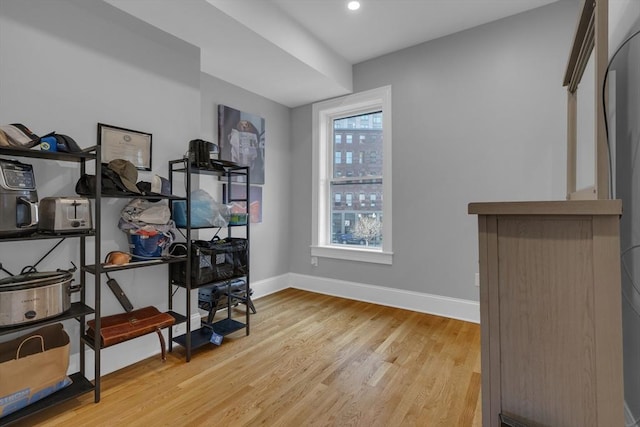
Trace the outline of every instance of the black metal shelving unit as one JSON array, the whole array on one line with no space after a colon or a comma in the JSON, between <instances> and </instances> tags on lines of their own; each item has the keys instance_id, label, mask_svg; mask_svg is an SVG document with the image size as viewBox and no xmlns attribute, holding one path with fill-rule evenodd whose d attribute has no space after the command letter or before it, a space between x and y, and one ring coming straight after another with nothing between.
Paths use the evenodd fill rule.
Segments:
<instances>
[{"instance_id":1,"label":"black metal shelving unit","mask_svg":"<svg viewBox=\"0 0 640 427\"><path fill-rule=\"evenodd\" d=\"M85 378L84 375L78 372L69 376L72 381L72 384L40 400L33 403L19 411L10 414L0 419L0 425L8 425L19 421L26 417L37 413L54 406L75 398L83 394L93 391L95 388L94 384Z\"/></svg>"},{"instance_id":2,"label":"black metal shelving unit","mask_svg":"<svg viewBox=\"0 0 640 427\"><path fill-rule=\"evenodd\" d=\"M137 261L122 265L107 265L102 262L103 258L101 247L101 204L103 198L116 199L142 199L155 201L160 200L186 200L186 198L172 195L152 195L132 194L104 195L98 189L102 189L101 180L101 170L103 166L100 160L100 150L97 150L96 169L96 191L94 197L88 196L94 199L95 213L95 260L94 264L82 263L81 274L92 274L95 279L95 326L94 330L95 336L100 336L101 324L101 278L103 274L112 272L185 262L188 258L165 258L147 261ZM81 330L81 341L95 351L95 358L95 402L100 402L101 384L101 350L105 346L96 346L93 338L86 334L84 325ZM177 324L184 322L185 317L170 310L167 313L173 316Z\"/></svg>"},{"instance_id":3,"label":"black metal shelving unit","mask_svg":"<svg viewBox=\"0 0 640 427\"><path fill-rule=\"evenodd\" d=\"M80 273L80 281L82 285L80 293L80 301L72 303L70 309L57 316L26 324L0 328L0 336L35 328L69 319L76 319L80 324L80 366L79 371L70 375L72 383L67 387L0 419L0 426L14 423L26 417L84 394L93 391L99 396L99 390L96 385L86 378L85 349L82 343L82 336L84 332L86 316L90 315L96 312L98 297L96 297L94 308L87 305L85 288L87 284L86 277L81 268ZM99 161L100 154L96 145L77 153L67 153L17 149L0 147L0 156L5 156L11 158L31 158L76 163L80 164L80 174L86 173L86 161ZM80 243L80 265L86 265L86 241L87 237L93 237L98 241L99 232L95 232L99 223L96 219L93 229L87 232L58 234L44 233L35 233L25 236L0 238L0 244L4 242L31 240L78 238ZM99 352L95 352L96 359L99 359Z\"/></svg>"},{"instance_id":4,"label":"black metal shelving unit","mask_svg":"<svg viewBox=\"0 0 640 427\"><path fill-rule=\"evenodd\" d=\"M87 265L82 268L88 273L96 275L97 278L103 273L108 273L118 271L128 270L163 265L186 262L186 258L167 258L163 259L131 262L129 264L121 265L109 265L103 264L91 265ZM94 350L98 350L94 338L84 333L81 338L84 343ZM174 324L179 324L186 321L186 317L179 313L170 310L166 312L174 318L175 322ZM104 346L100 346L100 350L106 347ZM98 331L95 336L99 336ZM180 198L172 198L176 200Z\"/></svg>"},{"instance_id":5,"label":"black metal shelving unit","mask_svg":"<svg viewBox=\"0 0 640 427\"><path fill-rule=\"evenodd\" d=\"M174 174L185 174L185 191L187 196L186 209L186 225L185 229L187 261L185 271L185 279L183 283L178 283L169 278L168 294L169 298L169 309L172 309L173 289L174 285L186 289L186 333L174 338L170 329L169 344L169 350L174 342L186 348L186 360L190 361L192 351L209 343L214 332L220 335L226 335L244 329L247 336L250 332L250 311L249 307L250 289L249 267L246 274L235 276L225 280L192 286L191 261L191 247L192 243L191 232L199 229L219 227L192 227L191 220L191 202L190 197L192 190L191 179L192 175L207 175L221 178L223 185L223 204L235 202L245 202L247 218L245 225L230 225L226 227L228 237L232 237L232 230L239 227L245 229L245 237L247 241L247 266L249 266L250 256L249 246L250 236L249 198L250 190L249 167L227 164L214 166L205 168L192 165L188 158L169 161L169 173L172 192L174 187ZM224 285L228 286L227 297L227 317L211 324L202 321L201 328L192 331L190 315L191 311L191 291L196 288L213 284ZM245 293L246 315L244 323L231 318L231 313L233 302L238 300L238 296L230 292L231 281L239 278L245 278ZM244 185L244 198L232 198L231 183Z\"/></svg>"},{"instance_id":6,"label":"black metal shelving unit","mask_svg":"<svg viewBox=\"0 0 640 427\"><path fill-rule=\"evenodd\" d=\"M109 272L128 270L163 265L167 265L177 263L181 263L186 261L186 257L184 258L171 258L143 261L137 261L122 265L108 265L104 264L87 265L82 268L88 273L96 275L97 278L103 273L111 273ZM94 338L86 334L82 334L82 341L92 349L97 350ZM175 324L179 324L186 321L186 317L179 313L169 310L166 313L172 316L175 320ZM176 200L180 200L180 198L172 197L166 197ZM104 346L100 346L100 350L106 347ZM95 336L99 336L98 331Z\"/></svg>"}]
</instances>

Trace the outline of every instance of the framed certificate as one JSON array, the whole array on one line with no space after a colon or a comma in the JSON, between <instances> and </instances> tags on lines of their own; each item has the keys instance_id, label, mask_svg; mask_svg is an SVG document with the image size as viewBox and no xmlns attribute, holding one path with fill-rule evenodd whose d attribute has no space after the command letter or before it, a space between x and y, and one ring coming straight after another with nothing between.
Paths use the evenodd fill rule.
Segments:
<instances>
[{"instance_id":1,"label":"framed certificate","mask_svg":"<svg viewBox=\"0 0 640 427\"><path fill-rule=\"evenodd\" d=\"M136 166L136 169L150 171L152 167L151 161L152 157L151 153L152 145L152 134L132 130L114 126L98 123L98 143L101 147L101 152L102 162L107 163L115 159L124 159L129 161Z\"/></svg>"}]
</instances>

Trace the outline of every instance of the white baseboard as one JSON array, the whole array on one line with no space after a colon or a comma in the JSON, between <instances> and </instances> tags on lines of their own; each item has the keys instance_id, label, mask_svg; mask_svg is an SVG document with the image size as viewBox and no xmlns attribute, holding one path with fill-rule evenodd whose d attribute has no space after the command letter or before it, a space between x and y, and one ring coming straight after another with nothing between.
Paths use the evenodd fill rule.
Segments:
<instances>
[{"instance_id":1,"label":"white baseboard","mask_svg":"<svg viewBox=\"0 0 640 427\"><path fill-rule=\"evenodd\" d=\"M250 287L253 291L253 295L252 298L255 299L283 290L289 287L290 280L289 277L289 273L288 273L270 278L257 281L251 281Z\"/></svg>"},{"instance_id":2,"label":"white baseboard","mask_svg":"<svg viewBox=\"0 0 640 427\"><path fill-rule=\"evenodd\" d=\"M479 302L410 291L320 277L289 273L289 287L351 299L415 311L477 323L480 323Z\"/></svg>"},{"instance_id":3,"label":"white baseboard","mask_svg":"<svg viewBox=\"0 0 640 427\"><path fill-rule=\"evenodd\" d=\"M201 315L199 311L191 314L191 331L195 330L200 329L201 325ZM182 335L186 333L186 323L181 323L172 327L173 329L173 337Z\"/></svg>"}]
</instances>

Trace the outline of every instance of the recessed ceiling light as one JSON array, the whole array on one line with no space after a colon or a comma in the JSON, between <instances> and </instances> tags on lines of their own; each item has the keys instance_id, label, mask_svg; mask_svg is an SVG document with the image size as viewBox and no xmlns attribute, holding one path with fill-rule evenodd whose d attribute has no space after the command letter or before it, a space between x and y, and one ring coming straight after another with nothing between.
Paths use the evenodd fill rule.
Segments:
<instances>
[{"instance_id":1,"label":"recessed ceiling light","mask_svg":"<svg viewBox=\"0 0 640 427\"><path fill-rule=\"evenodd\" d=\"M354 11L359 9L360 7L360 2L358 1L350 1L347 6L349 10Z\"/></svg>"}]
</instances>

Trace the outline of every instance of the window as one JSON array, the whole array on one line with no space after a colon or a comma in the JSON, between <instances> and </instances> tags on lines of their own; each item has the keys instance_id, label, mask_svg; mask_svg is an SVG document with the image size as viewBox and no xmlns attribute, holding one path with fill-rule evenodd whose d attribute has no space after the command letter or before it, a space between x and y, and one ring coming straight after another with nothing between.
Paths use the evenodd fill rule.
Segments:
<instances>
[{"instance_id":1,"label":"window","mask_svg":"<svg viewBox=\"0 0 640 427\"><path fill-rule=\"evenodd\" d=\"M335 142L336 144L340 144L342 140L342 135L340 134L336 134L335 137Z\"/></svg>"},{"instance_id":2,"label":"window","mask_svg":"<svg viewBox=\"0 0 640 427\"><path fill-rule=\"evenodd\" d=\"M312 223L313 229L311 255L367 262L391 264L393 257L392 247L391 156L391 86L381 88L313 104L313 210ZM354 162L353 150L342 152L336 145L343 142L349 144L353 143L354 134L358 142L367 144L367 151L356 150L357 161ZM344 194L344 203L337 203L336 194ZM350 129L346 136L337 138L339 128L343 134L345 129ZM340 164L340 170L335 169Z\"/></svg>"}]
</instances>

